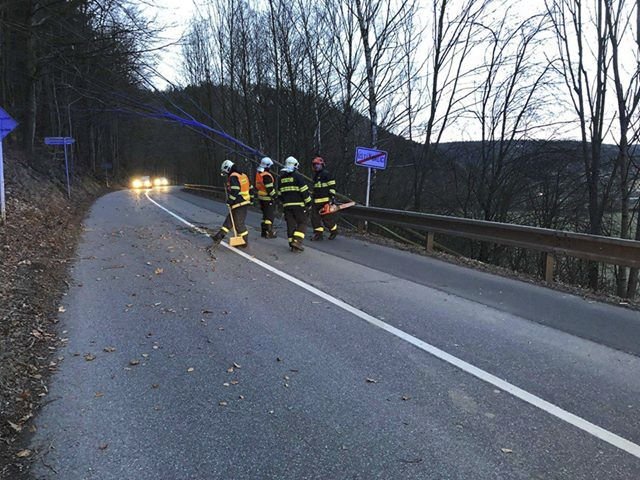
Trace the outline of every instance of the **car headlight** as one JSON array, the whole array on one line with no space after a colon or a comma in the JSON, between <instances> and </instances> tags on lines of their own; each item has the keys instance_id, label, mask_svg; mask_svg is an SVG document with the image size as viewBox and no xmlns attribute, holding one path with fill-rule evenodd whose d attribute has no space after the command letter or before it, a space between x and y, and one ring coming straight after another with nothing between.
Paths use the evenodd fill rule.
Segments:
<instances>
[{"instance_id":1,"label":"car headlight","mask_svg":"<svg viewBox=\"0 0 640 480\"><path fill-rule=\"evenodd\" d=\"M149 188L153 187L152 186L152 182L150 180L146 180L144 183L144 187Z\"/></svg>"},{"instance_id":2,"label":"car headlight","mask_svg":"<svg viewBox=\"0 0 640 480\"><path fill-rule=\"evenodd\" d=\"M143 187L141 180L137 179L134 179L131 184L132 188L136 189L141 188Z\"/></svg>"},{"instance_id":3,"label":"car headlight","mask_svg":"<svg viewBox=\"0 0 640 480\"><path fill-rule=\"evenodd\" d=\"M153 185L156 186L167 186L168 184L168 180L164 177L158 177L153 180Z\"/></svg>"}]
</instances>

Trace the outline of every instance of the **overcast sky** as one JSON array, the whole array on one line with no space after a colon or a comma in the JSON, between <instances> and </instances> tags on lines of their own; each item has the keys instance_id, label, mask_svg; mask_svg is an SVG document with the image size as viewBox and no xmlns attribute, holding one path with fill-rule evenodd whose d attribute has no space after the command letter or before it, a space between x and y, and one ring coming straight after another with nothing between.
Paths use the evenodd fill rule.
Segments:
<instances>
[{"instance_id":1,"label":"overcast sky","mask_svg":"<svg viewBox=\"0 0 640 480\"><path fill-rule=\"evenodd\" d=\"M160 40L161 44L177 43L187 28L190 20L197 13L199 4L205 4L207 0L153 0L153 2L145 2L144 11L148 17L156 19L158 27L165 28ZM158 54L159 60L158 71L171 82L176 84L181 82L180 66L182 62L180 45L175 44L162 49ZM544 0L513 0L509 5L509 14L525 17L540 12L544 7ZM458 137L476 137L477 133L472 126L469 130L462 124L462 128L446 133ZM168 84L160 78L154 81L158 88L165 88ZM573 137L577 136L577 131L565 131L563 136ZM430 1L424 0L424 8L428 8ZM631 65L635 66L635 59L630 57ZM554 105L556 111L561 105ZM499 15L505 12L495 12Z\"/></svg>"},{"instance_id":2,"label":"overcast sky","mask_svg":"<svg viewBox=\"0 0 640 480\"><path fill-rule=\"evenodd\" d=\"M152 18L155 17L159 25L166 28L161 39L162 45L179 41L195 11L195 6L193 0L154 0L154 6L147 6L144 10L147 15ZM163 49L160 54L160 63L158 67L159 72L170 81L175 82L179 82L179 66L181 63L181 53L179 45L175 45ZM166 82L160 80L155 83L160 88L166 86Z\"/></svg>"}]
</instances>

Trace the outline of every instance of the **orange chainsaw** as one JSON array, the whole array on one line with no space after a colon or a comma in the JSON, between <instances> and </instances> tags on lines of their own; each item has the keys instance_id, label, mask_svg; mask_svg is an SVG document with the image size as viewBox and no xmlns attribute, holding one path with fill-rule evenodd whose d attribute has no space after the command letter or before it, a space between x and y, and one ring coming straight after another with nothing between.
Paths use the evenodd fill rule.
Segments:
<instances>
[{"instance_id":1,"label":"orange chainsaw","mask_svg":"<svg viewBox=\"0 0 640 480\"><path fill-rule=\"evenodd\" d=\"M320 215L325 215L332 214L350 207L354 206L356 203L352 201L341 204L333 204L329 203L325 204L323 208L320 211Z\"/></svg>"}]
</instances>

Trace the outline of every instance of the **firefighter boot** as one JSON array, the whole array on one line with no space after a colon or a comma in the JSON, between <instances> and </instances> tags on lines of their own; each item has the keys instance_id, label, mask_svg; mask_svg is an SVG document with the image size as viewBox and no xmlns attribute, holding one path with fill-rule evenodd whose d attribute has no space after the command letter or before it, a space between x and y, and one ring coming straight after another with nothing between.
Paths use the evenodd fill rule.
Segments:
<instances>
[{"instance_id":1,"label":"firefighter boot","mask_svg":"<svg viewBox=\"0 0 640 480\"><path fill-rule=\"evenodd\" d=\"M277 234L273 228L273 226L271 225L267 225L266 238L270 239L277 238Z\"/></svg>"},{"instance_id":2,"label":"firefighter boot","mask_svg":"<svg viewBox=\"0 0 640 480\"><path fill-rule=\"evenodd\" d=\"M304 251L304 247L302 245L302 241L298 238L294 238L290 244L292 251L296 252L300 252Z\"/></svg>"},{"instance_id":3,"label":"firefighter boot","mask_svg":"<svg viewBox=\"0 0 640 480\"><path fill-rule=\"evenodd\" d=\"M213 242L213 246L216 246L220 244L225 235L225 233L221 230L220 230L212 237L211 237Z\"/></svg>"},{"instance_id":4,"label":"firefighter boot","mask_svg":"<svg viewBox=\"0 0 640 480\"><path fill-rule=\"evenodd\" d=\"M269 226L267 224L263 223L261 225L261 237L264 238L269 238L268 233Z\"/></svg>"},{"instance_id":5,"label":"firefighter boot","mask_svg":"<svg viewBox=\"0 0 640 480\"><path fill-rule=\"evenodd\" d=\"M338 233L338 230L336 226L335 228L331 230L329 237L329 240L333 240L337 237Z\"/></svg>"},{"instance_id":6,"label":"firefighter boot","mask_svg":"<svg viewBox=\"0 0 640 480\"><path fill-rule=\"evenodd\" d=\"M313 241L322 241L323 239L323 232L319 231L316 231L311 239Z\"/></svg>"}]
</instances>

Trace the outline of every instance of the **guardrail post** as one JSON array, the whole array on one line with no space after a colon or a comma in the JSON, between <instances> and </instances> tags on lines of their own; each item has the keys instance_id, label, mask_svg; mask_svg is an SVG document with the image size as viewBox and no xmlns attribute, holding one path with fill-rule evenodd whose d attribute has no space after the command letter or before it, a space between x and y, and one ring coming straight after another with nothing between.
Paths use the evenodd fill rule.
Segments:
<instances>
[{"instance_id":1,"label":"guardrail post","mask_svg":"<svg viewBox=\"0 0 640 480\"><path fill-rule=\"evenodd\" d=\"M548 283L553 283L554 279L555 259L552 253L545 253L545 264L544 271L545 281Z\"/></svg>"},{"instance_id":2,"label":"guardrail post","mask_svg":"<svg viewBox=\"0 0 640 480\"><path fill-rule=\"evenodd\" d=\"M426 249L427 253L432 253L434 249L434 233L432 232L427 232L426 239Z\"/></svg>"}]
</instances>

